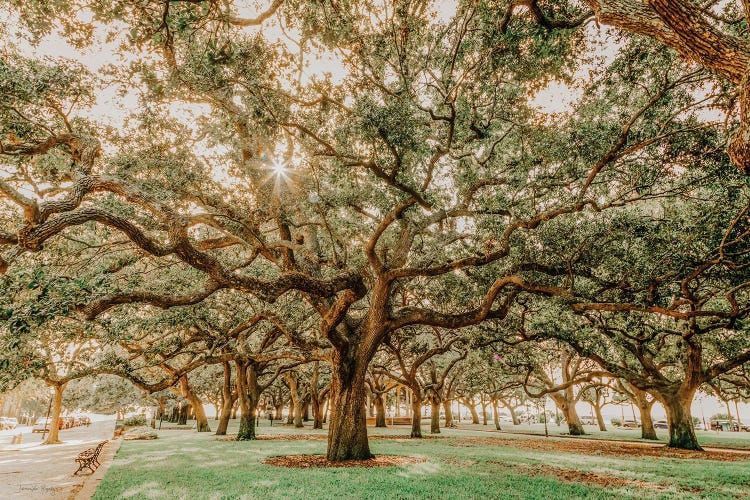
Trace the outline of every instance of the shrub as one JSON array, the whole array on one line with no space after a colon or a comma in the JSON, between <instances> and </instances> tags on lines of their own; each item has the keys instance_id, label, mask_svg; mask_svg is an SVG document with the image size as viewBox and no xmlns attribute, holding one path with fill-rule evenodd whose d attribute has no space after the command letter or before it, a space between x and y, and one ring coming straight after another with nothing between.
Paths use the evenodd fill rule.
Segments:
<instances>
[{"instance_id":1,"label":"shrub","mask_svg":"<svg viewBox=\"0 0 750 500\"><path fill-rule=\"evenodd\" d=\"M135 415L124 420L123 425L128 426L146 426L146 419L145 415Z\"/></svg>"}]
</instances>

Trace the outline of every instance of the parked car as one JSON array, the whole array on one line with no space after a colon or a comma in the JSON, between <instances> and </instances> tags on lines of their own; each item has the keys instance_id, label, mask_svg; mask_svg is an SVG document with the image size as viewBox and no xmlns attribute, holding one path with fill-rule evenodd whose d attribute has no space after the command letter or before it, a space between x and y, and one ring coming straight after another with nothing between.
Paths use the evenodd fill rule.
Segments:
<instances>
[{"instance_id":1,"label":"parked car","mask_svg":"<svg viewBox=\"0 0 750 500\"><path fill-rule=\"evenodd\" d=\"M579 417L583 425L597 425L597 419L593 416L587 415Z\"/></svg>"},{"instance_id":2,"label":"parked car","mask_svg":"<svg viewBox=\"0 0 750 500\"><path fill-rule=\"evenodd\" d=\"M51 418L39 417L33 426L32 431L33 433L40 432L46 432L50 430Z\"/></svg>"},{"instance_id":3,"label":"parked car","mask_svg":"<svg viewBox=\"0 0 750 500\"><path fill-rule=\"evenodd\" d=\"M658 420L653 423L653 427L656 429L668 429L668 424L666 420Z\"/></svg>"},{"instance_id":4,"label":"parked car","mask_svg":"<svg viewBox=\"0 0 750 500\"><path fill-rule=\"evenodd\" d=\"M81 419L81 425L89 426L91 423L91 419L87 416L82 416Z\"/></svg>"},{"instance_id":5,"label":"parked car","mask_svg":"<svg viewBox=\"0 0 750 500\"><path fill-rule=\"evenodd\" d=\"M710 425L711 430L722 431L732 431L736 432L741 431L745 431L750 432L750 425L746 424L742 424L735 421L730 422L729 420L711 420Z\"/></svg>"},{"instance_id":6,"label":"parked car","mask_svg":"<svg viewBox=\"0 0 750 500\"><path fill-rule=\"evenodd\" d=\"M624 420L623 423L623 428L640 428L642 424L638 421L634 420Z\"/></svg>"}]
</instances>

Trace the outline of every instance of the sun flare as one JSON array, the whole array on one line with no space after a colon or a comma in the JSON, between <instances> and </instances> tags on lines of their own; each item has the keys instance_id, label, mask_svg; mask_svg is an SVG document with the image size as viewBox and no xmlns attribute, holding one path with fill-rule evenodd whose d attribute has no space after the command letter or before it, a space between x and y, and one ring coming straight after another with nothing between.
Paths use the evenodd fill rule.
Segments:
<instances>
[{"instance_id":1,"label":"sun flare","mask_svg":"<svg viewBox=\"0 0 750 500\"><path fill-rule=\"evenodd\" d=\"M282 161L274 160L271 165L271 171L274 176L281 177L286 177L289 172L287 165Z\"/></svg>"}]
</instances>

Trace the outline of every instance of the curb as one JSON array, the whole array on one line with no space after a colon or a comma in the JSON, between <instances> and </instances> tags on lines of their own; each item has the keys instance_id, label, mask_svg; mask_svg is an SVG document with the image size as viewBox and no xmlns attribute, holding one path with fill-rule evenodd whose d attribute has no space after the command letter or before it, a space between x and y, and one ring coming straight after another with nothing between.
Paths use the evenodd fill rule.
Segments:
<instances>
[{"instance_id":1,"label":"curb","mask_svg":"<svg viewBox=\"0 0 750 500\"><path fill-rule=\"evenodd\" d=\"M110 441L103 449L101 464L94 473L87 476L77 476L80 477L85 477L85 481L73 489L67 497L67 500L88 500L92 498L96 491L101 481L105 475L122 443L122 438L118 438Z\"/></svg>"}]
</instances>

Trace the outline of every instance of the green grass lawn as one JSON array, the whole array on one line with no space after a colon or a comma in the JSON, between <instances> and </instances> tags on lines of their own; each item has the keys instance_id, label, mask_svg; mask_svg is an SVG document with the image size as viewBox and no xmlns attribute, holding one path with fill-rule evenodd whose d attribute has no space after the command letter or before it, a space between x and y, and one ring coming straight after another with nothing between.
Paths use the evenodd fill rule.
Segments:
<instances>
[{"instance_id":1,"label":"green grass lawn","mask_svg":"<svg viewBox=\"0 0 750 500\"><path fill-rule=\"evenodd\" d=\"M94 499L133 498L229 499L234 498L514 498L732 498L750 493L750 460L732 462L656 457L625 457L591 453L579 454L514 447L515 442L542 442L543 438L502 434L511 445L484 444L476 438L495 437L481 430L446 430L440 439L373 439L370 444L374 453L424 457L426 462L404 466L383 468L291 469L261 464L263 458L280 455L325 453L326 440L260 440L248 442L220 441L211 434L198 434L193 431L162 431L157 441L125 441L95 494ZM271 428L262 426L259 433L309 434L322 432L275 426ZM408 433L408 427L370 430L371 435L401 436Z\"/></svg>"}]
</instances>

